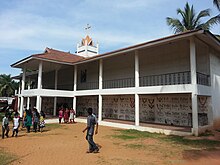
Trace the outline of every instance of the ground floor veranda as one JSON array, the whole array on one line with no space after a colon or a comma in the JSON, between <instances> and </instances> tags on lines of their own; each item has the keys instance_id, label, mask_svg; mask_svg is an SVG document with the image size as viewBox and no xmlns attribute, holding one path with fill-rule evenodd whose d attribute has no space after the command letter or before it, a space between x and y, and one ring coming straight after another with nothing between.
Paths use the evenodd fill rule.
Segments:
<instances>
[{"instance_id":1,"label":"ground floor veranda","mask_svg":"<svg viewBox=\"0 0 220 165\"><path fill-rule=\"evenodd\" d=\"M99 123L103 125L115 126L116 127L144 130L151 132L158 132L168 134L176 134L176 131L188 133L191 133L193 126L193 122L192 101L191 94L157 94L153 95L139 95L139 112L137 115L135 112L135 95L106 95L102 96L102 111L99 110L99 96L96 95L92 96L80 96L76 97L76 105L75 109L76 113L76 120L83 122L87 121L86 120L87 112L87 108L91 107L96 115L100 118ZM41 97L41 109L46 113L48 117L53 118L58 116L58 110L62 107L72 108L74 103L74 98L68 97ZM205 96L198 96L197 100L198 108L198 127L207 129L211 124L212 115L211 103L211 97ZM29 103L30 108L36 105L36 97L26 97L24 103L25 106ZM139 123L137 126L136 121L138 116Z\"/></svg>"}]
</instances>

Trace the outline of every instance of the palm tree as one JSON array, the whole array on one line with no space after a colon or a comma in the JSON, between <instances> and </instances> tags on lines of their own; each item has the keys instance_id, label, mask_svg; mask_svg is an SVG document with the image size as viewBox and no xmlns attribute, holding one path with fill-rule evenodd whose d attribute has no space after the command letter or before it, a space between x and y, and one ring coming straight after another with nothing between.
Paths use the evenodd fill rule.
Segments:
<instances>
[{"instance_id":1,"label":"palm tree","mask_svg":"<svg viewBox=\"0 0 220 165\"><path fill-rule=\"evenodd\" d=\"M210 9L208 9L200 11L198 15L196 15L196 14L192 4L191 8L188 3L188 1L185 6L184 10L181 10L179 7L177 10L177 14L180 14L182 18L181 22L179 19L167 17L166 19L167 23L174 31L174 33L178 33L190 30L201 29L208 30L215 24L219 23L220 21L220 15L213 17L204 23L201 22L201 18L207 17L210 16Z\"/></svg>"},{"instance_id":2,"label":"palm tree","mask_svg":"<svg viewBox=\"0 0 220 165\"><path fill-rule=\"evenodd\" d=\"M12 81L11 75L2 74L1 76L0 74L0 96L5 96L7 97L13 95L15 89L17 89L18 85L18 83L13 80Z\"/></svg>"},{"instance_id":3,"label":"palm tree","mask_svg":"<svg viewBox=\"0 0 220 165\"><path fill-rule=\"evenodd\" d=\"M218 10L220 10L220 0L213 0L213 4L217 7Z\"/></svg>"}]
</instances>

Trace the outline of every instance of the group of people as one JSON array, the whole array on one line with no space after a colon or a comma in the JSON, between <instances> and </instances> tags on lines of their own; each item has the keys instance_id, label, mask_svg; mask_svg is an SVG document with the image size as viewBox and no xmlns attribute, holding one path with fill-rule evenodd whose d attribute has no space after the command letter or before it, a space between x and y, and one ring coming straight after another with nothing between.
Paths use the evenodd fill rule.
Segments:
<instances>
[{"instance_id":1,"label":"group of people","mask_svg":"<svg viewBox=\"0 0 220 165\"><path fill-rule=\"evenodd\" d=\"M5 115L2 120L2 139L4 139L5 135L8 139L9 135L9 130L10 132L9 125L9 114L7 113L5 113ZM12 137L16 136L16 137L18 136L18 132L19 124L20 123L19 120L19 114L17 113L15 113L13 119L13 132Z\"/></svg>"},{"instance_id":2,"label":"group of people","mask_svg":"<svg viewBox=\"0 0 220 165\"><path fill-rule=\"evenodd\" d=\"M44 122L45 117L45 113L42 111L41 110L40 114L34 106L33 110L29 110L25 108L23 115L21 118L18 112L14 112L13 116L14 116L12 121L13 125L13 130L12 137L17 137L18 135L20 123L21 121L23 129L25 126L27 130L27 133L30 133L31 126L33 126L33 132L38 132L36 131L42 132L44 127L45 127L45 120ZM9 123L10 117L8 113L5 113L5 115L2 120L2 138L3 140L5 136L8 137L9 137L9 130L10 132Z\"/></svg>"},{"instance_id":3,"label":"group of people","mask_svg":"<svg viewBox=\"0 0 220 165\"><path fill-rule=\"evenodd\" d=\"M67 109L69 108L60 108L58 113L60 114L58 114L59 118L59 124L63 123L62 122L62 118L64 122L65 123L75 123L75 120L74 120L76 113L75 115L75 110L73 108Z\"/></svg>"},{"instance_id":4,"label":"group of people","mask_svg":"<svg viewBox=\"0 0 220 165\"><path fill-rule=\"evenodd\" d=\"M32 111L27 109L25 109L24 114L22 120L22 126L27 128L27 133L30 133L30 129L33 124L33 131L35 132L40 131L42 132L45 125L44 119L46 114L42 111L39 113L35 107L34 107ZM86 141L87 139L89 145L89 149L86 153L95 153L99 152L99 148L93 139L93 135L98 133L98 121L96 117L93 113L93 109L92 108L88 108L87 110L88 114L87 121L87 125L84 130L83 128L83 133L87 131L86 136ZM71 108L69 111L66 107L66 109L60 109L59 112L59 123L61 123L62 118L64 118L64 122L67 123L75 123L74 119L75 111ZM4 140L4 136L9 137L9 117L7 113L6 112L5 116L2 121L2 137ZM12 137L16 136L17 138L18 134L18 129L20 124L20 120L18 112L14 114L13 123L13 132Z\"/></svg>"},{"instance_id":5,"label":"group of people","mask_svg":"<svg viewBox=\"0 0 220 165\"><path fill-rule=\"evenodd\" d=\"M32 125L33 127L33 132L43 132L43 128L45 127L45 120L44 122L45 117L45 113L42 111L39 113L35 107L34 107L32 111L27 109L25 109L22 122L23 125L21 126L26 127L27 131L27 133L30 133L30 129Z\"/></svg>"}]
</instances>

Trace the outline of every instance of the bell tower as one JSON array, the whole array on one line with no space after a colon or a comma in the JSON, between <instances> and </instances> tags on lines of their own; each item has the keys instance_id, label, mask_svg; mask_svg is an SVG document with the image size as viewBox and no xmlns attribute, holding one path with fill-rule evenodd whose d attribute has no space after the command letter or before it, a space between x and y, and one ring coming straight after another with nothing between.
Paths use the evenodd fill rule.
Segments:
<instances>
[{"instance_id":1,"label":"bell tower","mask_svg":"<svg viewBox=\"0 0 220 165\"><path fill-rule=\"evenodd\" d=\"M92 39L88 34L88 30L92 27L91 26L90 27L88 23L85 29L87 33L86 37L81 40L81 43L77 44L77 49L76 53L77 55L85 57L85 58L90 57L97 55L98 55L98 47L99 49L98 45L99 47L98 43L95 44Z\"/></svg>"}]
</instances>

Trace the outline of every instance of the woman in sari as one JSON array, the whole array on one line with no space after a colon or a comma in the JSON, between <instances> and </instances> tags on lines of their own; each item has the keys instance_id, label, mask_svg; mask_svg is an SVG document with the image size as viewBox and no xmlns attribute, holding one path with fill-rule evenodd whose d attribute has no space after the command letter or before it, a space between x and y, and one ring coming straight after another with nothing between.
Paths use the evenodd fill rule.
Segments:
<instances>
[{"instance_id":1,"label":"woman in sari","mask_svg":"<svg viewBox=\"0 0 220 165\"><path fill-rule=\"evenodd\" d=\"M25 126L27 129L27 133L30 133L30 128L32 125L32 115L31 110L26 110L25 124Z\"/></svg>"}]
</instances>

